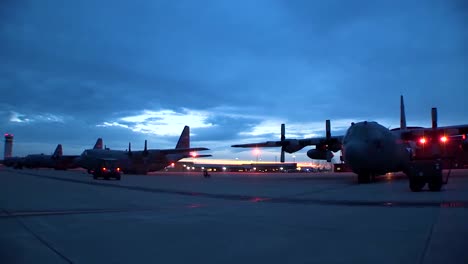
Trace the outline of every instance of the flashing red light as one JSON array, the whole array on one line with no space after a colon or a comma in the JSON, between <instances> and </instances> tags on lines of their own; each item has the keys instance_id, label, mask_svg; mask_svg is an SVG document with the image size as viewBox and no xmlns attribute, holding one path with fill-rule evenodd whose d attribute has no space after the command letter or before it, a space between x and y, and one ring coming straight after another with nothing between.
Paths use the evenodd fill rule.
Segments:
<instances>
[{"instance_id":1,"label":"flashing red light","mask_svg":"<svg viewBox=\"0 0 468 264\"><path fill-rule=\"evenodd\" d=\"M197 157L197 152L193 151L194 152L190 152L190 155L193 157Z\"/></svg>"},{"instance_id":2,"label":"flashing red light","mask_svg":"<svg viewBox=\"0 0 468 264\"><path fill-rule=\"evenodd\" d=\"M423 137L419 139L419 143L424 144L427 142L426 138Z\"/></svg>"},{"instance_id":3,"label":"flashing red light","mask_svg":"<svg viewBox=\"0 0 468 264\"><path fill-rule=\"evenodd\" d=\"M106 171L106 167L104 167L103 166L102 171Z\"/></svg>"},{"instance_id":4,"label":"flashing red light","mask_svg":"<svg viewBox=\"0 0 468 264\"><path fill-rule=\"evenodd\" d=\"M120 172L120 168L119 167L115 169L117 170L115 171Z\"/></svg>"},{"instance_id":5,"label":"flashing red light","mask_svg":"<svg viewBox=\"0 0 468 264\"><path fill-rule=\"evenodd\" d=\"M175 165L175 163L171 163L171 166L174 167Z\"/></svg>"},{"instance_id":6,"label":"flashing red light","mask_svg":"<svg viewBox=\"0 0 468 264\"><path fill-rule=\"evenodd\" d=\"M448 140L449 139L445 136L441 136L440 139L440 140L442 143L446 143Z\"/></svg>"},{"instance_id":7,"label":"flashing red light","mask_svg":"<svg viewBox=\"0 0 468 264\"><path fill-rule=\"evenodd\" d=\"M463 140L467 139L466 138L466 134L463 134L462 137Z\"/></svg>"}]
</instances>

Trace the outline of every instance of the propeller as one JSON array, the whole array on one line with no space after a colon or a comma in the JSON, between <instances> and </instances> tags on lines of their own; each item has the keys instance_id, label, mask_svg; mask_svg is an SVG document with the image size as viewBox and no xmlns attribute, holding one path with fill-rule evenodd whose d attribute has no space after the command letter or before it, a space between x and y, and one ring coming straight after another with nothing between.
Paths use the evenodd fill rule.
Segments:
<instances>
[{"instance_id":1,"label":"propeller","mask_svg":"<svg viewBox=\"0 0 468 264\"><path fill-rule=\"evenodd\" d=\"M145 140L143 154L143 156L147 156L148 154L147 144L147 140Z\"/></svg>"},{"instance_id":2,"label":"propeller","mask_svg":"<svg viewBox=\"0 0 468 264\"><path fill-rule=\"evenodd\" d=\"M131 144L129 141L128 150L128 155L131 156L132 154L131 148Z\"/></svg>"},{"instance_id":3,"label":"propeller","mask_svg":"<svg viewBox=\"0 0 468 264\"><path fill-rule=\"evenodd\" d=\"M285 123L281 124L281 137L280 139L282 143L285 141L285 124L283 124ZM282 145L281 150L280 162L284 163L285 161L285 156L284 145Z\"/></svg>"}]
</instances>

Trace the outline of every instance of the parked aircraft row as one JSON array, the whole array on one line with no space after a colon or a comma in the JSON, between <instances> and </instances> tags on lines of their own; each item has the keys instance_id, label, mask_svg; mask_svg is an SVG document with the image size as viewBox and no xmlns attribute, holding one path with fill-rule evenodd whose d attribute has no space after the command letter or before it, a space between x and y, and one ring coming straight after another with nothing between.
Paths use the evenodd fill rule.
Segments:
<instances>
[{"instance_id":1,"label":"parked aircraft row","mask_svg":"<svg viewBox=\"0 0 468 264\"><path fill-rule=\"evenodd\" d=\"M421 190L427 182L431 190L439 190L442 185L441 168L440 162L442 158L450 158L454 153L448 153L446 146L448 140L461 146L464 150L468 150L468 124L442 127L437 127L437 110L432 108L432 128L407 127L403 96L400 98L400 127L391 130L374 121L364 121L351 124L344 135L332 136L330 129L330 120L326 121L326 136L302 139L285 138L285 125L281 124L281 137L279 141L232 145L232 147L250 148L265 147L281 147L281 162L284 162L284 153L294 153L309 145L316 148L308 151L307 156L312 159L331 161L334 152L341 150L342 154L342 159L358 177L358 183L364 183L372 181L376 176L391 172L402 171L409 176L411 189L415 191ZM59 145L54 155L29 155L24 158L9 158L4 161L5 165L36 167L52 167L58 169L72 168L76 165L87 169L91 172L104 162L110 162L117 163L124 173L140 174L160 170L181 159L189 157L191 152L209 150L205 148L190 148L189 127L185 126L175 149L147 149L147 142L143 151L132 151L130 143L127 151L102 149L102 140L98 140L94 148L85 150L80 156L63 156ZM212 155L201 155L198 157L208 157Z\"/></svg>"},{"instance_id":2,"label":"parked aircraft row","mask_svg":"<svg viewBox=\"0 0 468 264\"><path fill-rule=\"evenodd\" d=\"M185 126L177 144L174 149L148 149L146 140L144 150L140 151L132 151L129 142L129 149L125 151L121 150L111 150L103 147L102 139L99 138L93 148L84 150L81 155L62 155L62 145L58 145L53 155L36 154L23 157L17 157L5 158L3 162L5 166L12 166L18 168L26 167L31 168L43 168L66 169L81 167L87 169L89 173L101 169L101 165L104 163L108 164L113 163L124 173L137 174L146 174L147 172L160 170L181 159L191 157L192 152L210 150L203 147L190 148L190 130L188 126ZM201 154L196 157L209 157L212 155L206 154Z\"/></svg>"}]
</instances>

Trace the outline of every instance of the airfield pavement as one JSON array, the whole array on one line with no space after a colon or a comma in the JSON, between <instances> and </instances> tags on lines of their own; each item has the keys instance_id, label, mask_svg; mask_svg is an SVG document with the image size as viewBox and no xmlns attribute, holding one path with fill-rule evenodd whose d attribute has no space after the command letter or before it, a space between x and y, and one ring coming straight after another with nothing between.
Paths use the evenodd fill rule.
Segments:
<instances>
[{"instance_id":1,"label":"airfield pavement","mask_svg":"<svg viewBox=\"0 0 468 264\"><path fill-rule=\"evenodd\" d=\"M453 171L448 184L439 192L412 193L408 187L408 181L403 174L390 174L380 177L375 183L359 185L351 173L280 173L276 174L212 173L210 178L204 178L201 173L153 173L149 175L124 175L121 181L93 180L91 176L80 170L69 171L39 170L15 170L0 166L0 263L223 263L468 263L468 170Z\"/></svg>"}]
</instances>

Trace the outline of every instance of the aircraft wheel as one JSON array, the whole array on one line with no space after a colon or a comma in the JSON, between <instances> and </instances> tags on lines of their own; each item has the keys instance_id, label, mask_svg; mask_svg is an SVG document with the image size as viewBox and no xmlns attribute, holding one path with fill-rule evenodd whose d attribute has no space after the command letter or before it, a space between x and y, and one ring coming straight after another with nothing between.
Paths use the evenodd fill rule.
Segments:
<instances>
[{"instance_id":1,"label":"aircraft wheel","mask_svg":"<svg viewBox=\"0 0 468 264\"><path fill-rule=\"evenodd\" d=\"M358 174L358 183L369 183L371 179L371 178L370 174L364 173L362 174Z\"/></svg>"},{"instance_id":2,"label":"aircraft wheel","mask_svg":"<svg viewBox=\"0 0 468 264\"><path fill-rule=\"evenodd\" d=\"M409 186L411 190L411 191L416 192L420 192L423 188L425 186L425 182L424 179L417 177L410 177L409 182Z\"/></svg>"},{"instance_id":3,"label":"aircraft wheel","mask_svg":"<svg viewBox=\"0 0 468 264\"><path fill-rule=\"evenodd\" d=\"M442 181L441 177L434 177L430 179L428 183L428 188L429 186L430 191L437 192L441 190L442 185Z\"/></svg>"}]
</instances>

